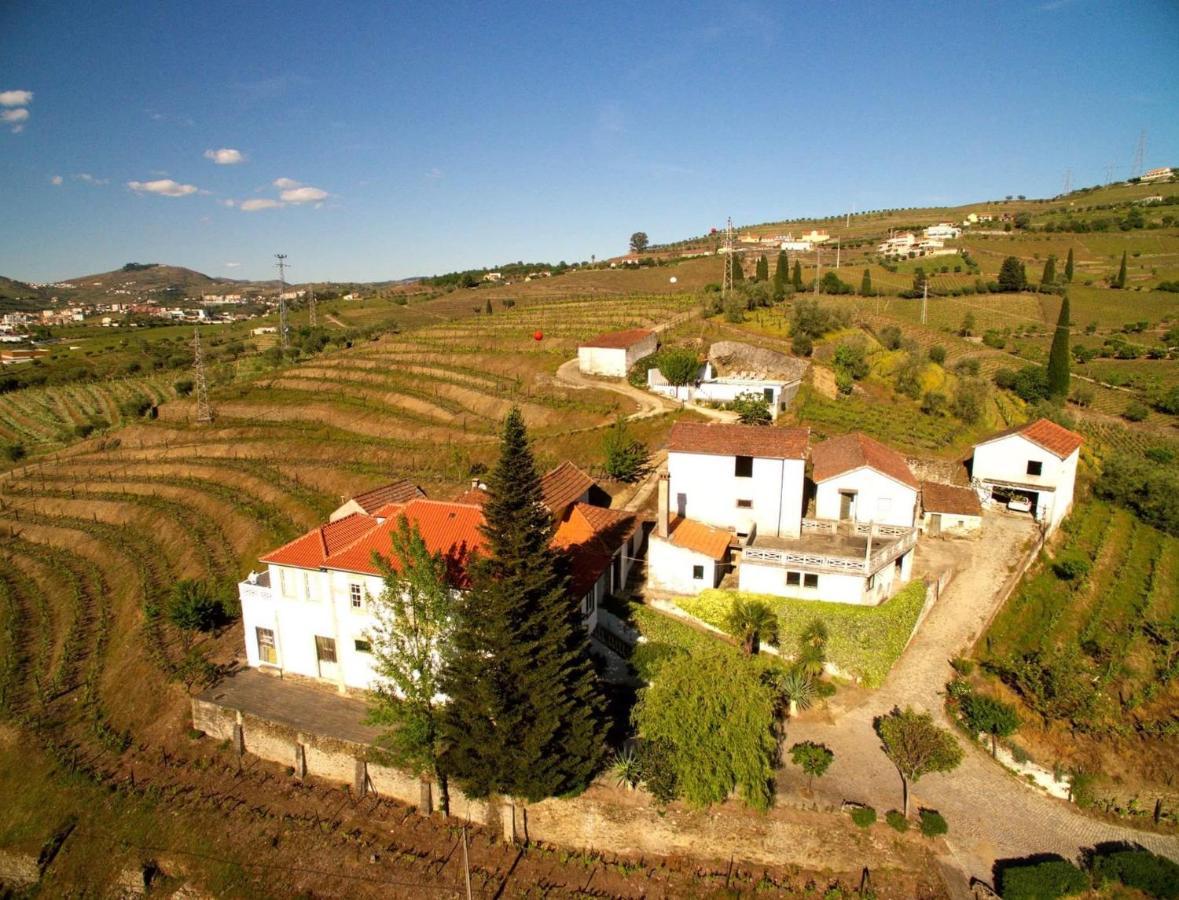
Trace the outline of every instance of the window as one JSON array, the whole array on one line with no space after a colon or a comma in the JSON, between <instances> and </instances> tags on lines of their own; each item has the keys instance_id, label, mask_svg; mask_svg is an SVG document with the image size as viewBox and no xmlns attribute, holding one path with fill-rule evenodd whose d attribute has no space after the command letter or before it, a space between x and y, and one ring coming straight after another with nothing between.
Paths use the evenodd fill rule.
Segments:
<instances>
[{"instance_id":1,"label":"window","mask_svg":"<svg viewBox=\"0 0 1179 900\"><path fill-rule=\"evenodd\" d=\"M1040 476L1042 473L1042 461L1028 460L1026 474L1033 476Z\"/></svg>"},{"instance_id":2,"label":"window","mask_svg":"<svg viewBox=\"0 0 1179 900\"><path fill-rule=\"evenodd\" d=\"M350 600L351 608L356 609L363 609L363 601L362 588L360 584L353 583L349 585Z\"/></svg>"},{"instance_id":3,"label":"window","mask_svg":"<svg viewBox=\"0 0 1179 900\"><path fill-rule=\"evenodd\" d=\"M288 574L285 570L280 568L279 570L279 576L280 590L283 596L288 597L293 597L293 585L288 578Z\"/></svg>"},{"instance_id":4,"label":"window","mask_svg":"<svg viewBox=\"0 0 1179 900\"><path fill-rule=\"evenodd\" d=\"M588 593L584 601L584 615L588 618L594 611L596 607L596 587Z\"/></svg>"},{"instance_id":5,"label":"window","mask_svg":"<svg viewBox=\"0 0 1179 900\"><path fill-rule=\"evenodd\" d=\"M803 586L806 588L817 588L819 581L819 575L805 572L803 582Z\"/></svg>"},{"instance_id":6,"label":"window","mask_svg":"<svg viewBox=\"0 0 1179 900\"><path fill-rule=\"evenodd\" d=\"M316 635L315 640L317 660L322 663L329 663L333 664L337 662L335 638Z\"/></svg>"},{"instance_id":7,"label":"window","mask_svg":"<svg viewBox=\"0 0 1179 900\"><path fill-rule=\"evenodd\" d=\"M734 473L736 477L752 477L753 471L753 458L749 456L739 456L735 456L735 468Z\"/></svg>"},{"instance_id":8,"label":"window","mask_svg":"<svg viewBox=\"0 0 1179 900\"><path fill-rule=\"evenodd\" d=\"M692 576L694 580L704 580L704 565L694 565L693 568L693 576Z\"/></svg>"},{"instance_id":9,"label":"window","mask_svg":"<svg viewBox=\"0 0 1179 900\"><path fill-rule=\"evenodd\" d=\"M258 652L258 656L260 663L271 665L277 665L277 655L275 643L275 636L273 630L257 627L256 630L256 637Z\"/></svg>"},{"instance_id":10,"label":"window","mask_svg":"<svg viewBox=\"0 0 1179 900\"><path fill-rule=\"evenodd\" d=\"M772 406L775 400L773 388L763 388L763 395L766 403Z\"/></svg>"},{"instance_id":11,"label":"window","mask_svg":"<svg viewBox=\"0 0 1179 900\"><path fill-rule=\"evenodd\" d=\"M312 595L311 580L310 573L304 570L303 577L304 598L309 601L313 599Z\"/></svg>"},{"instance_id":12,"label":"window","mask_svg":"<svg viewBox=\"0 0 1179 900\"><path fill-rule=\"evenodd\" d=\"M750 499L737 499L736 504L737 508L742 509L752 509L753 505L753 501Z\"/></svg>"},{"instance_id":13,"label":"window","mask_svg":"<svg viewBox=\"0 0 1179 900\"><path fill-rule=\"evenodd\" d=\"M800 585L801 579L801 573L794 571L787 571L786 576L786 586L796 586Z\"/></svg>"},{"instance_id":14,"label":"window","mask_svg":"<svg viewBox=\"0 0 1179 900\"><path fill-rule=\"evenodd\" d=\"M354 647L357 653L371 654L372 650L370 641L366 639L354 639Z\"/></svg>"},{"instance_id":15,"label":"window","mask_svg":"<svg viewBox=\"0 0 1179 900\"><path fill-rule=\"evenodd\" d=\"M875 587L876 581L876 576L877 575L873 574L868 577L866 584L866 589L871 590Z\"/></svg>"}]
</instances>

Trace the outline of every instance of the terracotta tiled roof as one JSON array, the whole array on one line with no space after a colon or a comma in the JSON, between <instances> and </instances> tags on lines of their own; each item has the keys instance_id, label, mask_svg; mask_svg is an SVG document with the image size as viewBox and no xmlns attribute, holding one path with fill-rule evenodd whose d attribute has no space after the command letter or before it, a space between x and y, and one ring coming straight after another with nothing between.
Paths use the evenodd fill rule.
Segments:
<instances>
[{"instance_id":1,"label":"terracotta tiled roof","mask_svg":"<svg viewBox=\"0 0 1179 900\"><path fill-rule=\"evenodd\" d=\"M632 536L640 521L634 514L619 510L614 510L578 503L571 507L556 531L552 546L567 553L570 566L570 593L577 598L585 596L611 564L615 551Z\"/></svg>"},{"instance_id":2,"label":"terracotta tiled roof","mask_svg":"<svg viewBox=\"0 0 1179 900\"><path fill-rule=\"evenodd\" d=\"M376 519L362 514L354 514L318 527L261 558L262 562L306 568L321 568L328 557L379 526Z\"/></svg>"},{"instance_id":3,"label":"terracotta tiled roof","mask_svg":"<svg viewBox=\"0 0 1179 900\"><path fill-rule=\"evenodd\" d=\"M805 459L809 440L809 429L732 424L706 424L679 422L673 428L668 439L668 451L675 452L757 457L779 459Z\"/></svg>"},{"instance_id":4,"label":"terracotta tiled roof","mask_svg":"<svg viewBox=\"0 0 1179 900\"><path fill-rule=\"evenodd\" d=\"M928 512L975 516L981 516L982 510L977 495L973 489L927 481L921 483L923 509Z\"/></svg>"},{"instance_id":5,"label":"terracotta tiled roof","mask_svg":"<svg viewBox=\"0 0 1179 900\"><path fill-rule=\"evenodd\" d=\"M476 487L471 487L455 498L454 502L471 505L481 506L486 502L488 495L486 490Z\"/></svg>"},{"instance_id":6,"label":"terracotta tiled roof","mask_svg":"<svg viewBox=\"0 0 1179 900\"><path fill-rule=\"evenodd\" d=\"M562 516L566 508L596 484L593 479L570 462L565 461L544 475L541 480L543 502L555 516Z\"/></svg>"},{"instance_id":7,"label":"terracotta tiled roof","mask_svg":"<svg viewBox=\"0 0 1179 900\"><path fill-rule=\"evenodd\" d=\"M680 517L672 517L669 522L669 541L672 545L708 556L717 561L722 560L728 551L731 536L729 532L693 520Z\"/></svg>"},{"instance_id":8,"label":"terracotta tiled roof","mask_svg":"<svg viewBox=\"0 0 1179 900\"><path fill-rule=\"evenodd\" d=\"M1002 431L980 442L979 445L986 444L1016 434L1020 435L1062 459L1067 458L1084 443L1082 436L1047 419L1042 418L1033 422Z\"/></svg>"},{"instance_id":9,"label":"terracotta tiled roof","mask_svg":"<svg viewBox=\"0 0 1179 900\"><path fill-rule=\"evenodd\" d=\"M632 329L602 334L585 342L579 346L609 349L626 349L649 338L654 332L647 329Z\"/></svg>"},{"instance_id":10,"label":"terracotta tiled roof","mask_svg":"<svg viewBox=\"0 0 1179 900\"><path fill-rule=\"evenodd\" d=\"M820 443L811 450L813 465L813 479L817 484L839 475L864 467L868 467L917 490L918 484L902 454L861 433L856 432Z\"/></svg>"},{"instance_id":11,"label":"terracotta tiled roof","mask_svg":"<svg viewBox=\"0 0 1179 900\"><path fill-rule=\"evenodd\" d=\"M371 515L381 507L391 503L407 503L413 499L425 497L425 493L418 487L407 480L402 479L397 481L371 489L356 495L352 499L358 503L365 512Z\"/></svg>"}]
</instances>

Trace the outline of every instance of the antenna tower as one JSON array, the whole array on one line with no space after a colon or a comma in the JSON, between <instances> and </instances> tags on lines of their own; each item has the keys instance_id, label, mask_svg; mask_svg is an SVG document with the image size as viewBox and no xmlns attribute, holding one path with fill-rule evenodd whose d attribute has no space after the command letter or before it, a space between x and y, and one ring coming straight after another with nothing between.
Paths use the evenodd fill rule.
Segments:
<instances>
[{"instance_id":1,"label":"antenna tower","mask_svg":"<svg viewBox=\"0 0 1179 900\"><path fill-rule=\"evenodd\" d=\"M1067 169L1064 178L1064 183L1063 194L1068 195L1072 189L1072 176L1071 169Z\"/></svg>"},{"instance_id":2,"label":"antenna tower","mask_svg":"<svg viewBox=\"0 0 1179 900\"><path fill-rule=\"evenodd\" d=\"M1105 184L1112 184L1113 180L1113 175L1115 168L1115 164L1111 162L1106 167L1106 177Z\"/></svg>"},{"instance_id":3,"label":"antenna tower","mask_svg":"<svg viewBox=\"0 0 1179 900\"><path fill-rule=\"evenodd\" d=\"M1131 177L1140 177L1143 172L1145 154L1147 138L1147 133L1144 128L1140 133L1135 154Z\"/></svg>"},{"instance_id":4,"label":"antenna tower","mask_svg":"<svg viewBox=\"0 0 1179 900\"><path fill-rule=\"evenodd\" d=\"M193 364L194 378L194 392L196 396L196 423L201 424L207 424L212 422L213 416L208 397L207 384L202 350L199 335L199 326L194 326L193 348L194 360Z\"/></svg>"},{"instance_id":5,"label":"antenna tower","mask_svg":"<svg viewBox=\"0 0 1179 900\"><path fill-rule=\"evenodd\" d=\"M733 275L735 246L731 216L727 219L725 242L725 265L722 289L722 296L727 297L733 290Z\"/></svg>"},{"instance_id":6,"label":"antenna tower","mask_svg":"<svg viewBox=\"0 0 1179 900\"><path fill-rule=\"evenodd\" d=\"M286 254L274 254L277 261L276 266L279 271L279 310L280 314L279 333L280 347L284 350L289 349L289 330L286 301L284 297L285 291L285 280Z\"/></svg>"},{"instance_id":7,"label":"antenna tower","mask_svg":"<svg viewBox=\"0 0 1179 900\"><path fill-rule=\"evenodd\" d=\"M309 326L313 328L317 327L317 314L315 293L313 288L310 288L309 303Z\"/></svg>"}]
</instances>

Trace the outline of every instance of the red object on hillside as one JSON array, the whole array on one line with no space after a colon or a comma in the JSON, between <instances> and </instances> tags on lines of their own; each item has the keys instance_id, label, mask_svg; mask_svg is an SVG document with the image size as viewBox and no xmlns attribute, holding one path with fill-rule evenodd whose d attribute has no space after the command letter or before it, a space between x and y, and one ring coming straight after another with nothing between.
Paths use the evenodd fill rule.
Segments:
<instances>
[{"instance_id":1,"label":"red object on hillside","mask_svg":"<svg viewBox=\"0 0 1179 900\"><path fill-rule=\"evenodd\" d=\"M543 340L544 335L542 331L536 330L533 335L534 340L539 341Z\"/></svg>"},{"instance_id":2,"label":"red object on hillside","mask_svg":"<svg viewBox=\"0 0 1179 900\"><path fill-rule=\"evenodd\" d=\"M711 234L715 235L717 232L717 228L713 227L710 230L710 234Z\"/></svg>"}]
</instances>

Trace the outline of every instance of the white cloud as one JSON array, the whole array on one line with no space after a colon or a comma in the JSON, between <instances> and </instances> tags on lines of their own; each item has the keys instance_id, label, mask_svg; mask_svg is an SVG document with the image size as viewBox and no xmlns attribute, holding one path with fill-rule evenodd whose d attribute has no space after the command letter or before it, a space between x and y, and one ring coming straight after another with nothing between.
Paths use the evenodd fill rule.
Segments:
<instances>
[{"instance_id":1,"label":"white cloud","mask_svg":"<svg viewBox=\"0 0 1179 900\"><path fill-rule=\"evenodd\" d=\"M241 262L234 261L232 262L225 262L224 265L227 268L236 268L241 266Z\"/></svg>"},{"instance_id":2,"label":"white cloud","mask_svg":"<svg viewBox=\"0 0 1179 900\"><path fill-rule=\"evenodd\" d=\"M126 184L129 188L139 193L149 193L171 197L177 197L186 196L197 192L199 188L190 184L181 184L171 179L163 179L147 182L131 181Z\"/></svg>"},{"instance_id":3,"label":"white cloud","mask_svg":"<svg viewBox=\"0 0 1179 900\"><path fill-rule=\"evenodd\" d=\"M425 177L432 180L442 179L444 175L443 171L437 167L433 167L427 171Z\"/></svg>"},{"instance_id":4,"label":"white cloud","mask_svg":"<svg viewBox=\"0 0 1179 900\"><path fill-rule=\"evenodd\" d=\"M305 186L281 191L280 198L285 202L294 204L311 203L321 201L325 199L329 196L327 192L317 188L308 186Z\"/></svg>"},{"instance_id":5,"label":"white cloud","mask_svg":"<svg viewBox=\"0 0 1179 900\"><path fill-rule=\"evenodd\" d=\"M232 208L237 205L237 201L233 199L229 198L230 199L223 199L218 201L219 204L227 207Z\"/></svg>"},{"instance_id":6,"label":"white cloud","mask_svg":"<svg viewBox=\"0 0 1179 900\"><path fill-rule=\"evenodd\" d=\"M219 165L234 165L244 162L246 158L242 152L236 149L228 148L223 148L219 149L207 149L203 154L205 158L210 160Z\"/></svg>"},{"instance_id":7,"label":"white cloud","mask_svg":"<svg viewBox=\"0 0 1179 900\"><path fill-rule=\"evenodd\" d=\"M24 108L17 108L13 109L7 109L0 113L0 121L11 124L23 123L28 120L30 114L28 110Z\"/></svg>"},{"instance_id":8,"label":"white cloud","mask_svg":"<svg viewBox=\"0 0 1179 900\"><path fill-rule=\"evenodd\" d=\"M281 177L274 180L273 185L281 190L287 190L300 187L301 183L289 178Z\"/></svg>"},{"instance_id":9,"label":"white cloud","mask_svg":"<svg viewBox=\"0 0 1179 900\"><path fill-rule=\"evenodd\" d=\"M0 106L9 107L19 107L26 106L32 102L33 98L33 92L26 90L9 90L5 91L0 91Z\"/></svg>"},{"instance_id":10,"label":"white cloud","mask_svg":"<svg viewBox=\"0 0 1179 900\"><path fill-rule=\"evenodd\" d=\"M60 186L63 182L63 177L59 175L55 175L50 178L50 183L56 186Z\"/></svg>"},{"instance_id":11,"label":"white cloud","mask_svg":"<svg viewBox=\"0 0 1179 900\"><path fill-rule=\"evenodd\" d=\"M240 207L241 210L249 212L281 207L283 204L275 200L263 198L253 198L241 202Z\"/></svg>"},{"instance_id":12,"label":"white cloud","mask_svg":"<svg viewBox=\"0 0 1179 900\"><path fill-rule=\"evenodd\" d=\"M109 179L103 179L97 178L89 173L78 173L71 176L73 179L96 186L101 185L109 184Z\"/></svg>"}]
</instances>

